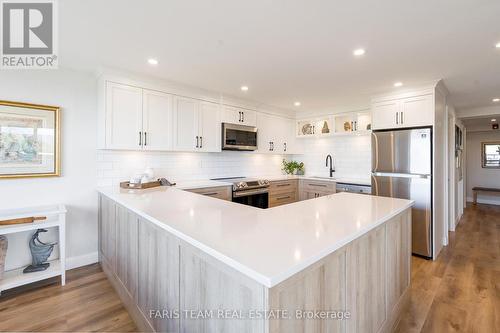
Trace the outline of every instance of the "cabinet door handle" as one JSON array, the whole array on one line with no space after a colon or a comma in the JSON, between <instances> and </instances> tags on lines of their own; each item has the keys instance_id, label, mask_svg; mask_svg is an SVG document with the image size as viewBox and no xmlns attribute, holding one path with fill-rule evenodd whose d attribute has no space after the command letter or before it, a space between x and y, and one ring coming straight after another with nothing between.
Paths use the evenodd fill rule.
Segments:
<instances>
[{"instance_id":1,"label":"cabinet door handle","mask_svg":"<svg viewBox=\"0 0 500 333\"><path fill-rule=\"evenodd\" d=\"M401 124L404 124L403 112L401 110L400 121L401 119Z\"/></svg>"},{"instance_id":2,"label":"cabinet door handle","mask_svg":"<svg viewBox=\"0 0 500 333\"><path fill-rule=\"evenodd\" d=\"M205 196L210 196L217 195L220 193L218 192L212 192L210 193L204 193Z\"/></svg>"},{"instance_id":3,"label":"cabinet door handle","mask_svg":"<svg viewBox=\"0 0 500 333\"><path fill-rule=\"evenodd\" d=\"M143 132L139 131L139 146L142 146L142 133Z\"/></svg>"},{"instance_id":4,"label":"cabinet door handle","mask_svg":"<svg viewBox=\"0 0 500 333\"><path fill-rule=\"evenodd\" d=\"M284 150L286 153L287 149L287 144L285 141L284 146Z\"/></svg>"},{"instance_id":5,"label":"cabinet door handle","mask_svg":"<svg viewBox=\"0 0 500 333\"><path fill-rule=\"evenodd\" d=\"M356 132L358 130L357 121L354 121L354 126Z\"/></svg>"},{"instance_id":6,"label":"cabinet door handle","mask_svg":"<svg viewBox=\"0 0 500 333\"><path fill-rule=\"evenodd\" d=\"M244 119L244 112L242 112L242 122L246 121Z\"/></svg>"},{"instance_id":7,"label":"cabinet door handle","mask_svg":"<svg viewBox=\"0 0 500 333\"><path fill-rule=\"evenodd\" d=\"M274 142L271 142L271 150L274 151Z\"/></svg>"},{"instance_id":8,"label":"cabinet door handle","mask_svg":"<svg viewBox=\"0 0 500 333\"><path fill-rule=\"evenodd\" d=\"M399 124L399 112L396 112L396 124Z\"/></svg>"},{"instance_id":9,"label":"cabinet door handle","mask_svg":"<svg viewBox=\"0 0 500 333\"><path fill-rule=\"evenodd\" d=\"M199 136L196 136L196 148L199 148Z\"/></svg>"},{"instance_id":10,"label":"cabinet door handle","mask_svg":"<svg viewBox=\"0 0 500 333\"><path fill-rule=\"evenodd\" d=\"M281 200L288 199L292 198L289 196L285 196L283 197L279 197L275 199L277 200Z\"/></svg>"},{"instance_id":11,"label":"cabinet door handle","mask_svg":"<svg viewBox=\"0 0 500 333\"><path fill-rule=\"evenodd\" d=\"M240 110L239 115L239 122L242 122L242 113Z\"/></svg>"},{"instance_id":12,"label":"cabinet door handle","mask_svg":"<svg viewBox=\"0 0 500 333\"><path fill-rule=\"evenodd\" d=\"M203 146L203 138L204 137L200 136L200 147L198 148L202 148Z\"/></svg>"},{"instance_id":13,"label":"cabinet door handle","mask_svg":"<svg viewBox=\"0 0 500 333\"><path fill-rule=\"evenodd\" d=\"M144 132L144 146L148 145L147 144L147 132Z\"/></svg>"},{"instance_id":14,"label":"cabinet door handle","mask_svg":"<svg viewBox=\"0 0 500 333\"><path fill-rule=\"evenodd\" d=\"M322 187L327 187L327 185L323 184L313 184L311 183L307 185L311 186Z\"/></svg>"},{"instance_id":15,"label":"cabinet door handle","mask_svg":"<svg viewBox=\"0 0 500 333\"><path fill-rule=\"evenodd\" d=\"M285 183L283 184L277 184L277 187L291 186L291 183Z\"/></svg>"}]
</instances>

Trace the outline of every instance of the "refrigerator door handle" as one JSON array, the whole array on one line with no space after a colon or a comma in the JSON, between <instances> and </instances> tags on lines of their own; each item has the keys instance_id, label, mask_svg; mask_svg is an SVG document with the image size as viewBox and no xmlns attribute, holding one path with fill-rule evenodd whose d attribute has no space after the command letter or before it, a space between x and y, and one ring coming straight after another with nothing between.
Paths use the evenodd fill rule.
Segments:
<instances>
[{"instance_id":1,"label":"refrigerator door handle","mask_svg":"<svg viewBox=\"0 0 500 333\"><path fill-rule=\"evenodd\" d=\"M376 134L374 133L372 133L372 143L373 143L372 147L373 151L372 158L372 171L375 172L378 168L379 163L378 158L378 138Z\"/></svg>"},{"instance_id":2,"label":"refrigerator door handle","mask_svg":"<svg viewBox=\"0 0 500 333\"><path fill-rule=\"evenodd\" d=\"M389 177L408 178L413 178L430 179L431 177L431 175L425 174L416 174L396 173L391 173L377 172L373 172L373 176L385 177Z\"/></svg>"}]
</instances>

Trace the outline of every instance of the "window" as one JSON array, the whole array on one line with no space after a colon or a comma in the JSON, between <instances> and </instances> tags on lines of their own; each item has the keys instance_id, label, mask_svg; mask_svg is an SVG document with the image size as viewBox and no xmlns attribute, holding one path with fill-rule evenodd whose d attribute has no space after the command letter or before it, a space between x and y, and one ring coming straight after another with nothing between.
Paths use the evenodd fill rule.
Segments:
<instances>
[{"instance_id":1,"label":"window","mask_svg":"<svg viewBox=\"0 0 500 333\"><path fill-rule=\"evenodd\" d=\"M485 168L500 168L500 141L498 142L483 142L482 145L482 167Z\"/></svg>"}]
</instances>

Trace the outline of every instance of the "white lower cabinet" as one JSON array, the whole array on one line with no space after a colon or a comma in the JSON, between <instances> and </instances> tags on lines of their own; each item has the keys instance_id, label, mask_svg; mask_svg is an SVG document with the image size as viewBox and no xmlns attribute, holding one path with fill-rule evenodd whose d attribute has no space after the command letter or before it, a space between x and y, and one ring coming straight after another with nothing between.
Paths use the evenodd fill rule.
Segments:
<instances>
[{"instance_id":1,"label":"white lower cabinet","mask_svg":"<svg viewBox=\"0 0 500 333\"><path fill-rule=\"evenodd\" d=\"M215 152L220 151L220 137L221 133L219 107L216 103L202 102L198 100L184 97L174 97L174 103L173 122L174 150L183 151L192 151Z\"/></svg>"}]
</instances>

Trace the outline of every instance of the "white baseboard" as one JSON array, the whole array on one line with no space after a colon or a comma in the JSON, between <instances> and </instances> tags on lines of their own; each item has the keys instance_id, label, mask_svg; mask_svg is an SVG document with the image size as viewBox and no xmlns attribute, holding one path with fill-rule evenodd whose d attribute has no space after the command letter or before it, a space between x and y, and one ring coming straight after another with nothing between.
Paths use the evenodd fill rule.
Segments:
<instances>
[{"instance_id":1,"label":"white baseboard","mask_svg":"<svg viewBox=\"0 0 500 333\"><path fill-rule=\"evenodd\" d=\"M483 199L478 197L477 202L481 204L499 205L500 205L500 198L499 200ZM469 202L473 202L473 198L471 197L467 197L467 201Z\"/></svg>"},{"instance_id":2,"label":"white baseboard","mask_svg":"<svg viewBox=\"0 0 500 333\"><path fill-rule=\"evenodd\" d=\"M79 256L72 257L66 258L66 269L68 270L88 265L98 262L98 252L93 252L91 253Z\"/></svg>"}]
</instances>

